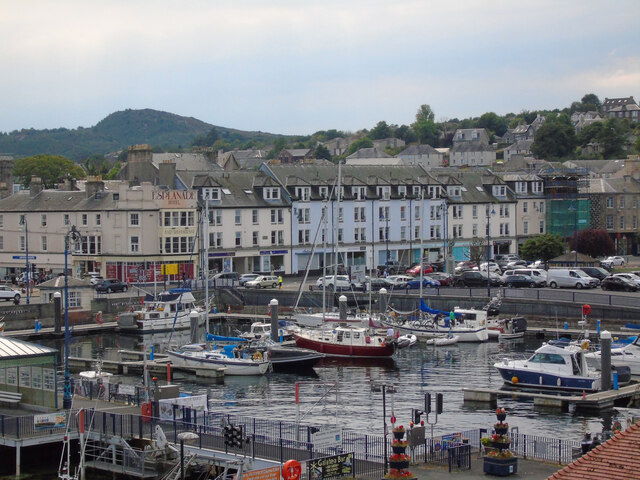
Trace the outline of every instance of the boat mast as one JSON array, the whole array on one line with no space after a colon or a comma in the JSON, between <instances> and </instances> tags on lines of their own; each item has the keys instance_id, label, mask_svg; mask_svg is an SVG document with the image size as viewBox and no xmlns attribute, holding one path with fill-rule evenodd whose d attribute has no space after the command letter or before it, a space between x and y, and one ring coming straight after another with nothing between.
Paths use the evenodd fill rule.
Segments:
<instances>
[{"instance_id":1,"label":"boat mast","mask_svg":"<svg viewBox=\"0 0 640 480\"><path fill-rule=\"evenodd\" d=\"M338 265L339 249L338 228L340 217L339 218L341 203L341 172L342 160L338 164L337 194L337 215L333 218L335 218L333 226L334 234L334 253L333 257L334 261L334 285L338 284L337 283Z\"/></svg>"},{"instance_id":2,"label":"boat mast","mask_svg":"<svg viewBox=\"0 0 640 480\"><path fill-rule=\"evenodd\" d=\"M209 291L208 287L209 283L209 262L208 258L209 236L209 215L208 202L209 204L208 196L206 196L205 201L205 223L206 231L204 236L205 256L204 262L205 280L205 298L206 332L209 333L210 331L209 312Z\"/></svg>"},{"instance_id":3,"label":"boat mast","mask_svg":"<svg viewBox=\"0 0 640 480\"><path fill-rule=\"evenodd\" d=\"M421 213L420 236L420 252L419 259L420 281L420 286L419 297L422 301L423 287L423 264L424 242L424 218L425 214L424 201L424 189L422 186L421 191L421 201L420 205Z\"/></svg>"}]
</instances>

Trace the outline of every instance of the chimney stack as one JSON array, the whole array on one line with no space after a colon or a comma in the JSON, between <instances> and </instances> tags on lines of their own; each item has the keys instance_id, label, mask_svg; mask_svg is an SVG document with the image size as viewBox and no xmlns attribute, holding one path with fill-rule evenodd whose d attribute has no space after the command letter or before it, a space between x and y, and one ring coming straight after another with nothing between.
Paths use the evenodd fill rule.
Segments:
<instances>
[{"instance_id":1,"label":"chimney stack","mask_svg":"<svg viewBox=\"0 0 640 480\"><path fill-rule=\"evenodd\" d=\"M37 196L43 189L43 186L42 181L40 177L32 176L30 184L30 197L33 198Z\"/></svg>"}]
</instances>

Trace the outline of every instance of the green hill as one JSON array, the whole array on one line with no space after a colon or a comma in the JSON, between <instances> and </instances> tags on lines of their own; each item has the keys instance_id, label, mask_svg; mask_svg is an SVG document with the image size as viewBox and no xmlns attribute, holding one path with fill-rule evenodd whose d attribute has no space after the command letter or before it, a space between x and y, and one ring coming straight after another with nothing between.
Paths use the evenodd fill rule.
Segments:
<instances>
[{"instance_id":1,"label":"green hill","mask_svg":"<svg viewBox=\"0 0 640 480\"><path fill-rule=\"evenodd\" d=\"M191 117L186 117L150 109L136 110L128 109L111 114L90 128L64 129L66 128L40 130L26 129L9 133L0 133L0 152L11 155L17 158L39 154L61 155L76 161L82 160L94 154L104 154L124 149L135 144L149 144L156 148L188 148L195 136L207 134L214 126ZM259 132L248 132L215 126L220 138L230 141L238 140L243 142L250 140L261 142L269 142L281 136Z\"/></svg>"}]
</instances>

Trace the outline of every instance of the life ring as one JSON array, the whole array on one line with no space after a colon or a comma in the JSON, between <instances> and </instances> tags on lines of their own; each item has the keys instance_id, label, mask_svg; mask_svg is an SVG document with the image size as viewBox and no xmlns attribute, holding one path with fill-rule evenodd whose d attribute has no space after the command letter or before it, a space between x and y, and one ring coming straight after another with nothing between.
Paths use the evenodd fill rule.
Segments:
<instances>
[{"instance_id":1,"label":"life ring","mask_svg":"<svg viewBox=\"0 0 640 480\"><path fill-rule=\"evenodd\" d=\"M286 480L299 480L301 475L301 467L300 463L296 460L289 460L283 465L282 470L282 477Z\"/></svg>"},{"instance_id":2,"label":"life ring","mask_svg":"<svg viewBox=\"0 0 640 480\"><path fill-rule=\"evenodd\" d=\"M255 352L253 356L253 359L257 361L261 361L263 357L261 353L259 352Z\"/></svg>"}]
</instances>

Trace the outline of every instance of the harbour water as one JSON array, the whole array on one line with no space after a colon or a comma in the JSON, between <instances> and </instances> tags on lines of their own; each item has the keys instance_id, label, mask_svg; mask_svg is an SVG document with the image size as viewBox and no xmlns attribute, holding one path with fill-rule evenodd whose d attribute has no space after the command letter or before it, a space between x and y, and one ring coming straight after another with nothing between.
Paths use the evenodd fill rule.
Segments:
<instances>
[{"instance_id":1,"label":"harbour water","mask_svg":"<svg viewBox=\"0 0 640 480\"><path fill-rule=\"evenodd\" d=\"M394 388L395 393L386 393L387 422L393 413L401 425L411 422L411 408L423 410L425 393L442 393L444 397L444 410L434 427L434 435L477 428L488 428L495 423L495 412L486 404L464 404L462 387L500 388L502 380L493 364L506 356L525 356L541 345L541 339L528 338L505 342L465 343L444 347L436 347L420 344L400 351L394 359L378 360L324 359L312 371L301 374L271 374L260 377L225 377L224 384L210 384L198 382L192 377L174 377L174 381L181 384L184 392L195 394L208 393L211 410L264 418L294 421L298 413L306 424L337 424L347 428L378 434L383 433L383 386ZM576 440L581 439L585 432L601 432L603 417L534 407L532 401L508 397L499 399L498 406L508 409L510 426L519 428L520 433ZM106 357L116 349L142 349L143 345L154 345L155 353L163 350L168 334L145 336L108 335L76 339L70 354L86 357L100 353ZM188 333L181 332L173 335L171 344L189 343ZM295 403L295 382L300 382L300 404ZM612 417L624 423L624 412L614 412ZM432 424L436 419L432 413L428 419Z\"/></svg>"}]
</instances>

